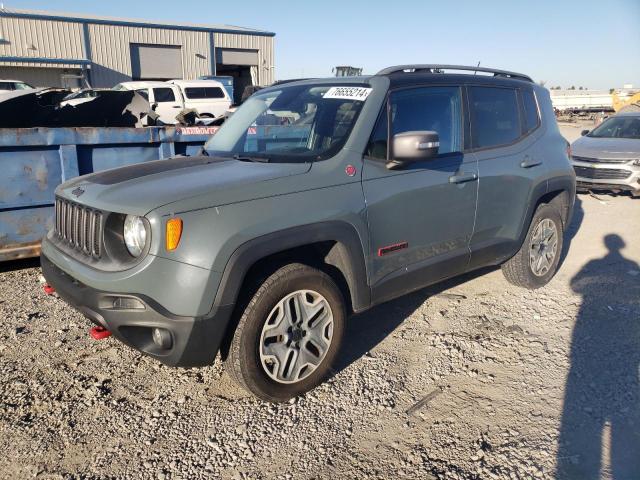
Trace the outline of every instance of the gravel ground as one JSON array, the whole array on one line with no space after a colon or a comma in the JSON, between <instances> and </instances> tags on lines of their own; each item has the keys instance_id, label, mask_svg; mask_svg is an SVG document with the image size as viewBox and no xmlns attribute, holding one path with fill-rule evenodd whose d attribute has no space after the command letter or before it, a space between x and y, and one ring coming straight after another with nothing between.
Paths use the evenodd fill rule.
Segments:
<instances>
[{"instance_id":1,"label":"gravel ground","mask_svg":"<svg viewBox=\"0 0 640 480\"><path fill-rule=\"evenodd\" d=\"M559 273L546 288L531 292L510 286L494 268L424 290L351 318L339 366L331 379L308 395L285 404L268 404L253 399L232 384L218 362L210 368L186 370L167 368L111 339L96 343L88 335L89 322L63 302L42 292L37 261L0 265L0 451L0 478L252 479L273 478L461 478L640 478L640 201L627 196L579 195L575 218L565 241L571 245Z\"/></svg>"}]
</instances>

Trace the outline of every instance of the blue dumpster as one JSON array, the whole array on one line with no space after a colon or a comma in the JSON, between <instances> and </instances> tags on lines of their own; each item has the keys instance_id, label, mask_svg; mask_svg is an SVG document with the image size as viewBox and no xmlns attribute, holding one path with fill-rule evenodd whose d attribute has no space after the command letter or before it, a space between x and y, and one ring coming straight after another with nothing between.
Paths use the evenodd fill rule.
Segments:
<instances>
[{"instance_id":1,"label":"blue dumpster","mask_svg":"<svg viewBox=\"0 0 640 480\"><path fill-rule=\"evenodd\" d=\"M46 128L0 129L0 261L37 256L40 251L40 240L52 226L53 216L54 190L61 183L73 177L130 164L168 158L175 155L193 155L219 127L158 127L136 128L82 128Z\"/></svg>"}]
</instances>

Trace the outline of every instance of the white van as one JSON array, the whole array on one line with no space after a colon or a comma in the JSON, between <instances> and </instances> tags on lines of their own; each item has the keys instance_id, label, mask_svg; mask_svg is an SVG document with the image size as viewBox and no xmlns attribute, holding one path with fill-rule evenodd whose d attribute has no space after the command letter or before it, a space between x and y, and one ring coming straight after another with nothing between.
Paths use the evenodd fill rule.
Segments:
<instances>
[{"instance_id":1,"label":"white van","mask_svg":"<svg viewBox=\"0 0 640 480\"><path fill-rule=\"evenodd\" d=\"M159 120L166 124L176 124L176 115L185 108L192 108L196 110L200 118L217 118L223 115L231 104L231 100L221 83L213 80L174 80L169 82L155 81L137 81L123 82L115 86L113 90L133 90L140 94L147 100L159 116Z\"/></svg>"}]
</instances>

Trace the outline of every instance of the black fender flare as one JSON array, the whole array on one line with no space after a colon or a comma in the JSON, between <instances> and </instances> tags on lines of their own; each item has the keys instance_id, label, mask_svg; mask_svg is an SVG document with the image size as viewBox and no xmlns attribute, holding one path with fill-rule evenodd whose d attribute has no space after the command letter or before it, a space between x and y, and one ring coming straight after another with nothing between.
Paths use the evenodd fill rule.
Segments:
<instances>
[{"instance_id":1,"label":"black fender flare","mask_svg":"<svg viewBox=\"0 0 640 480\"><path fill-rule=\"evenodd\" d=\"M532 193L531 198L520 233L518 243L519 248L523 243L527 234L535 212L542 199L547 195L553 192L562 191L566 192L569 196L569 202L568 209L566 213L566 221L567 225L571 221L576 191L575 177L568 175L564 175L551 178L546 182L538 184ZM564 212L560 212L562 216Z\"/></svg>"},{"instance_id":2,"label":"black fender flare","mask_svg":"<svg viewBox=\"0 0 640 480\"><path fill-rule=\"evenodd\" d=\"M363 247L358 232L352 224L342 221L327 221L284 229L254 238L239 246L230 257L225 267L213 304L213 308L235 304L248 271L258 261L268 256L294 248L325 241L335 241L336 245L327 256L326 262L338 268L344 276L350 291L352 308L356 313L369 307L371 298Z\"/></svg>"}]
</instances>

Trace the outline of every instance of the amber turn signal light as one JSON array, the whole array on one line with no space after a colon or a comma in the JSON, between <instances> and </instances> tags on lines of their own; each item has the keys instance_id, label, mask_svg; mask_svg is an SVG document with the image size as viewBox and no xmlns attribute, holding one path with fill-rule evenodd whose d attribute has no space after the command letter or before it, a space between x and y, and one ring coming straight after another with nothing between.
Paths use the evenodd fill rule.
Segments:
<instances>
[{"instance_id":1,"label":"amber turn signal light","mask_svg":"<svg viewBox=\"0 0 640 480\"><path fill-rule=\"evenodd\" d=\"M167 221L166 226L166 250L171 251L175 250L178 246L181 238L183 223L180 218L172 218Z\"/></svg>"}]
</instances>

